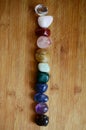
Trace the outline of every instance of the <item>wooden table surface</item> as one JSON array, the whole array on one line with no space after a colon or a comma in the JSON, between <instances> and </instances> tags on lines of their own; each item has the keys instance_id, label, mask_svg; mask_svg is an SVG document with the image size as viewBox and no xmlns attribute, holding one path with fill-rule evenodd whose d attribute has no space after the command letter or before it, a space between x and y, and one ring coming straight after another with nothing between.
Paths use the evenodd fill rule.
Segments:
<instances>
[{"instance_id":1,"label":"wooden table surface","mask_svg":"<svg viewBox=\"0 0 86 130\"><path fill-rule=\"evenodd\" d=\"M86 0L0 0L0 130L86 130L86 41ZM35 92L34 90L36 81L37 69L37 63L34 57L37 48L36 43L37 38L35 35L35 30L37 26L37 17L34 12L35 4L43 3L44 5L48 6L50 15L53 15L54 21L50 28L52 33L51 37L52 37L53 44L49 49L50 53L50 57L51 77L49 83L48 82L49 88L47 92L45 93L49 95L49 100L48 104L49 106L49 110L47 114L50 119L50 124L46 127L41 127L37 126L34 122L35 113L34 111L35 103L33 99Z\"/></svg>"}]
</instances>

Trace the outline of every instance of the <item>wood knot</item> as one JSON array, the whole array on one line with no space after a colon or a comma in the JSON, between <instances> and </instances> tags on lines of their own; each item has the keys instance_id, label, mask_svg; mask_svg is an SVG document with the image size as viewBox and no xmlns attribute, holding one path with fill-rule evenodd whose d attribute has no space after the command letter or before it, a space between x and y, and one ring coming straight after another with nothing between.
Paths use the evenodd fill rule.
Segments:
<instances>
[{"instance_id":1,"label":"wood knot","mask_svg":"<svg viewBox=\"0 0 86 130\"><path fill-rule=\"evenodd\" d=\"M8 90L6 94L8 96L13 96L13 98L16 94L16 92L12 90Z\"/></svg>"},{"instance_id":2,"label":"wood knot","mask_svg":"<svg viewBox=\"0 0 86 130\"><path fill-rule=\"evenodd\" d=\"M18 105L17 104L16 109L20 111L18 112L22 112L23 110L22 106Z\"/></svg>"},{"instance_id":3,"label":"wood knot","mask_svg":"<svg viewBox=\"0 0 86 130\"><path fill-rule=\"evenodd\" d=\"M51 90L55 90L54 91L59 89L58 85L57 84L53 84L51 87Z\"/></svg>"},{"instance_id":4,"label":"wood knot","mask_svg":"<svg viewBox=\"0 0 86 130\"><path fill-rule=\"evenodd\" d=\"M69 50L67 45L63 46L63 44L60 49L61 54L68 54Z\"/></svg>"},{"instance_id":5,"label":"wood knot","mask_svg":"<svg viewBox=\"0 0 86 130\"><path fill-rule=\"evenodd\" d=\"M82 89L81 87L77 86L75 86L74 89L74 94L81 93Z\"/></svg>"}]
</instances>

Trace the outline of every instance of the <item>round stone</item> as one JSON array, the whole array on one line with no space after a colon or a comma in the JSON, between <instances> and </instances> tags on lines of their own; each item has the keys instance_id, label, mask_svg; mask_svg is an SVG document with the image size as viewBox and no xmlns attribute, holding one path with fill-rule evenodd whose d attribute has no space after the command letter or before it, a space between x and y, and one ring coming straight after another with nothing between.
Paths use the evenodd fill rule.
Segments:
<instances>
[{"instance_id":1,"label":"round stone","mask_svg":"<svg viewBox=\"0 0 86 130\"><path fill-rule=\"evenodd\" d=\"M39 70L37 77L37 82L40 83L44 83L48 82L49 78L49 74L44 72L40 72Z\"/></svg>"},{"instance_id":2,"label":"round stone","mask_svg":"<svg viewBox=\"0 0 86 130\"><path fill-rule=\"evenodd\" d=\"M37 102L47 102L49 99L47 95L39 93L37 93L36 95L35 93L34 100Z\"/></svg>"},{"instance_id":3,"label":"round stone","mask_svg":"<svg viewBox=\"0 0 86 130\"><path fill-rule=\"evenodd\" d=\"M46 90L47 92L48 86L49 85L45 84L37 83L36 86L36 91L40 93L44 93Z\"/></svg>"},{"instance_id":4,"label":"round stone","mask_svg":"<svg viewBox=\"0 0 86 130\"><path fill-rule=\"evenodd\" d=\"M35 108L35 111L39 114L43 114L47 112L48 111L48 107L46 103L38 103Z\"/></svg>"},{"instance_id":5,"label":"round stone","mask_svg":"<svg viewBox=\"0 0 86 130\"><path fill-rule=\"evenodd\" d=\"M40 36L37 40L37 46L40 48L46 48L50 46L51 44L51 39L45 36Z\"/></svg>"},{"instance_id":6,"label":"round stone","mask_svg":"<svg viewBox=\"0 0 86 130\"><path fill-rule=\"evenodd\" d=\"M41 4L39 4L35 6L35 11L37 15L42 16L47 14L48 12L48 8Z\"/></svg>"},{"instance_id":7,"label":"round stone","mask_svg":"<svg viewBox=\"0 0 86 130\"><path fill-rule=\"evenodd\" d=\"M50 58L49 53L46 49L39 49L36 51L36 55L35 56L37 61L40 62L48 62Z\"/></svg>"},{"instance_id":8,"label":"round stone","mask_svg":"<svg viewBox=\"0 0 86 130\"><path fill-rule=\"evenodd\" d=\"M37 115L35 119L36 124L40 126L47 126L49 122L49 117L46 115Z\"/></svg>"},{"instance_id":9,"label":"round stone","mask_svg":"<svg viewBox=\"0 0 86 130\"><path fill-rule=\"evenodd\" d=\"M38 28L36 31L36 35L39 36L48 36L46 37L50 36L50 29L46 28Z\"/></svg>"},{"instance_id":10,"label":"round stone","mask_svg":"<svg viewBox=\"0 0 86 130\"><path fill-rule=\"evenodd\" d=\"M51 24L53 21L53 17L51 16L40 16L42 17L38 17L38 23L41 28L48 28Z\"/></svg>"},{"instance_id":11,"label":"round stone","mask_svg":"<svg viewBox=\"0 0 86 130\"><path fill-rule=\"evenodd\" d=\"M50 73L50 67L48 63L39 63L38 66L39 71L48 73L49 71Z\"/></svg>"}]
</instances>

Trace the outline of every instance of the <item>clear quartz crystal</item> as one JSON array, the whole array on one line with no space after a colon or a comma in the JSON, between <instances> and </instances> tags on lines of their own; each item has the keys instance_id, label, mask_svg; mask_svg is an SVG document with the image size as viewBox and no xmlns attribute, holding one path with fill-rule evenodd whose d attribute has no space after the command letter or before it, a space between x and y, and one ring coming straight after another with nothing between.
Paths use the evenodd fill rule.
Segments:
<instances>
[{"instance_id":1,"label":"clear quartz crystal","mask_svg":"<svg viewBox=\"0 0 86 130\"><path fill-rule=\"evenodd\" d=\"M48 12L48 8L41 4L39 4L35 6L35 11L37 15L42 16L46 15Z\"/></svg>"}]
</instances>

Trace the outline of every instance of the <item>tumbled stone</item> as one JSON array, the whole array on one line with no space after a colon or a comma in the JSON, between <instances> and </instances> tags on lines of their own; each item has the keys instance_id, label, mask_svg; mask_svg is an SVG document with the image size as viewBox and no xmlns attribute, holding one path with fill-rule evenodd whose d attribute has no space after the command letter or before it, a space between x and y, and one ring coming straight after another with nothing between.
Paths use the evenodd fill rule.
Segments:
<instances>
[{"instance_id":1,"label":"tumbled stone","mask_svg":"<svg viewBox=\"0 0 86 130\"><path fill-rule=\"evenodd\" d=\"M48 62L50 58L48 50L44 49L38 49L36 52L35 56L37 61L40 62Z\"/></svg>"},{"instance_id":2,"label":"tumbled stone","mask_svg":"<svg viewBox=\"0 0 86 130\"><path fill-rule=\"evenodd\" d=\"M39 28L37 29L36 30L36 35L39 36L48 36L46 37L50 36L50 29L46 28Z\"/></svg>"},{"instance_id":3,"label":"tumbled stone","mask_svg":"<svg viewBox=\"0 0 86 130\"><path fill-rule=\"evenodd\" d=\"M51 24L53 21L53 17L51 16L42 16L38 17L38 23L40 27L44 28L48 28Z\"/></svg>"},{"instance_id":4,"label":"tumbled stone","mask_svg":"<svg viewBox=\"0 0 86 130\"><path fill-rule=\"evenodd\" d=\"M40 48L48 48L51 44L52 43L50 38L45 36L40 36L37 40L37 46Z\"/></svg>"},{"instance_id":5,"label":"tumbled stone","mask_svg":"<svg viewBox=\"0 0 86 130\"><path fill-rule=\"evenodd\" d=\"M48 63L39 63L38 66L39 71L48 73L49 71L50 73L50 67Z\"/></svg>"},{"instance_id":6,"label":"tumbled stone","mask_svg":"<svg viewBox=\"0 0 86 130\"><path fill-rule=\"evenodd\" d=\"M39 4L35 6L35 11L37 15L42 16L46 15L48 12L48 8L42 4Z\"/></svg>"},{"instance_id":7,"label":"tumbled stone","mask_svg":"<svg viewBox=\"0 0 86 130\"><path fill-rule=\"evenodd\" d=\"M37 77L37 82L40 83L44 83L48 82L49 78L50 77L48 73L42 72L39 71Z\"/></svg>"},{"instance_id":8,"label":"tumbled stone","mask_svg":"<svg viewBox=\"0 0 86 130\"><path fill-rule=\"evenodd\" d=\"M47 84L37 83L36 86L36 88L35 88L37 92L41 93L45 93L43 92L47 91L48 85Z\"/></svg>"},{"instance_id":9,"label":"tumbled stone","mask_svg":"<svg viewBox=\"0 0 86 130\"><path fill-rule=\"evenodd\" d=\"M36 124L40 126L47 126L49 122L49 117L46 115L37 115L35 119Z\"/></svg>"},{"instance_id":10,"label":"tumbled stone","mask_svg":"<svg viewBox=\"0 0 86 130\"><path fill-rule=\"evenodd\" d=\"M46 103L41 103L43 102L39 103L38 103L35 108L36 113L41 114L43 114L47 112L48 111L48 107Z\"/></svg>"},{"instance_id":11,"label":"tumbled stone","mask_svg":"<svg viewBox=\"0 0 86 130\"><path fill-rule=\"evenodd\" d=\"M37 93L36 95L35 93L34 100L37 102L47 102L49 98L48 97L47 95L39 93Z\"/></svg>"}]
</instances>

